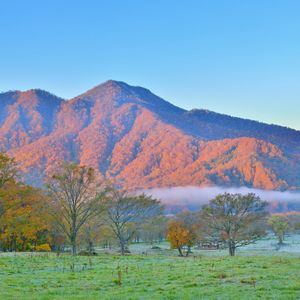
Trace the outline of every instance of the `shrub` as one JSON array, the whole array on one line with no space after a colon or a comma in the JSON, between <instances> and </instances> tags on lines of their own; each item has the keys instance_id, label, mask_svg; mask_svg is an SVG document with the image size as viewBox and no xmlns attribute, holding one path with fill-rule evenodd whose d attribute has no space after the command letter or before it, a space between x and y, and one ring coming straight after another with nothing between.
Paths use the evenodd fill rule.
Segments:
<instances>
[{"instance_id":1,"label":"shrub","mask_svg":"<svg viewBox=\"0 0 300 300\"><path fill-rule=\"evenodd\" d=\"M42 244L35 247L35 251L40 252L50 252L51 250L51 248L49 244L47 243L43 244Z\"/></svg>"}]
</instances>

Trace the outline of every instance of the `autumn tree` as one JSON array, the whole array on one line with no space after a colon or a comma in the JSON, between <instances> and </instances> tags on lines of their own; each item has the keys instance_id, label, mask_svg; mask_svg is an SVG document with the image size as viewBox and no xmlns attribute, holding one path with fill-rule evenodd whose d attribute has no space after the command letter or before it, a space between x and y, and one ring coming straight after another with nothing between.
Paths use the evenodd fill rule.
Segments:
<instances>
[{"instance_id":1,"label":"autumn tree","mask_svg":"<svg viewBox=\"0 0 300 300\"><path fill-rule=\"evenodd\" d=\"M49 243L48 242L47 214L45 209L47 205L44 195L38 190L24 184L16 182L17 170L17 165L14 159L10 157L4 152L0 152L0 248L4 251L17 251L34 250L37 245Z\"/></svg>"},{"instance_id":2,"label":"autumn tree","mask_svg":"<svg viewBox=\"0 0 300 300\"><path fill-rule=\"evenodd\" d=\"M14 158L9 157L6 153L2 152L0 152L0 188L1 188L7 183L15 180L17 173L17 166L15 161Z\"/></svg>"},{"instance_id":3,"label":"autumn tree","mask_svg":"<svg viewBox=\"0 0 300 300\"><path fill-rule=\"evenodd\" d=\"M140 224L155 216L160 215L163 210L159 201L143 194L141 195L130 195L125 191L121 191L111 187L105 191L106 197L106 205L105 216L106 224L110 226L115 236L119 243L121 253L123 256L126 252L128 244L136 233L138 227L137 224Z\"/></svg>"},{"instance_id":4,"label":"autumn tree","mask_svg":"<svg viewBox=\"0 0 300 300\"><path fill-rule=\"evenodd\" d=\"M246 195L225 193L218 196L209 202L209 204L204 207L202 211L202 217L207 222L208 234L222 240L228 248L230 256L234 256L237 248L254 242L265 234L265 227L261 225L265 221L266 212L265 210L267 203L263 201L257 196L251 193Z\"/></svg>"},{"instance_id":5,"label":"autumn tree","mask_svg":"<svg viewBox=\"0 0 300 300\"><path fill-rule=\"evenodd\" d=\"M20 183L18 184L12 181L6 184L6 188L0 188L0 204L4 211L0 217L0 243L2 251L22 251L35 250L36 247L42 244L49 244L47 204L47 200L41 191Z\"/></svg>"},{"instance_id":6,"label":"autumn tree","mask_svg":"<svg viewBox=\"0 0 300 300\"><path fill-rule=\"evenodd\" d=\"M0 152L0 189L3 189L7 183L11 182L15 182L17 171L16 163L14 159L14 158L9 157L6 153L2 152ZM0 202L0 218L4 213L4 207Z\"/></svg>"},{"instance_id":7,"label":"autumn tree","mask_svg":"<svg viewBox=\"0 0 300 300\"><path fill-rule=\"evenodd\" d=\"M171 247L171 248L179 250L178 251L180 256L184 256L183 247L187 247L187 252L186 250L185 256L188 256L190 252L191 247L194 245L195 239L195 232L185 224L183 220L177 219L170 221L167 228L167 238L170 243Z\"/></svg>"},{"instance_id":8,"label":"autumn tree","mask_svg":"<svg viewBox=\"0 0 300 300\"><path fill-rule=\"evenodd\" d=\"M49 179L47 186L49 194L53 201L53 215L62 229L65 233L72 247L72 254L76 255L77 240L78 234L81 229L86 223L97 215L101 209L101 193L99 185L96 184L95 174L93 169L78 165L74 163L66 163L61 166L61 170Z\"/></svg>"},{"instance_id":9,"label":"autumn tree","mask_svg":"<svg viewBox=\"0 0 300 300\"><path fill-rule=\"evenodd\" d=\"M191 242L186 245L187 247L187 257L191 252L191 247L200 239L201 235L201 224L199 216L199 214L188 210L186 210L176 215L176 219L182 221L186 229L188 229L192 238Z\"/></svg>"},{"instance_id":10,"label":"autumn tree","mask_svg":"<svg viewBox=\"0 0 300 300\"><path fill-rule=\"evenodd\" d=\"M278 244L279 246L283 245L283 243L285 235L289 229L290 226L289 225L288 219L286 217L277 215L273 215L268 219L268 223L278 240Z\"/></svg>"}]
</instances>

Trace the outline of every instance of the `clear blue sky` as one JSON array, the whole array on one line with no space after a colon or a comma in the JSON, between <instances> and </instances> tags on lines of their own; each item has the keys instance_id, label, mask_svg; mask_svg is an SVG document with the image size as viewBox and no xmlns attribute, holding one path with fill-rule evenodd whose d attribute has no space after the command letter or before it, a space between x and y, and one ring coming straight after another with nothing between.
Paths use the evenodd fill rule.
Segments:
<instances>
[{"instance_id":1,"label":"clear blue sky","mask_svg":"<svg viewBox=\"0 0 300 300\"><path fill-rule=\"evenodd\" d=\"M300 1L282 0L205 0L186 1L166 0L121 0L117 1L67 0L2 0L0 4L0 90L39 88L45 89L65 98L70 98L108 79L122 80L130 84L143 86L169 101L184 108L204 108L233 115L289 126L300 130Z\"/></svg>"}]
</instances>

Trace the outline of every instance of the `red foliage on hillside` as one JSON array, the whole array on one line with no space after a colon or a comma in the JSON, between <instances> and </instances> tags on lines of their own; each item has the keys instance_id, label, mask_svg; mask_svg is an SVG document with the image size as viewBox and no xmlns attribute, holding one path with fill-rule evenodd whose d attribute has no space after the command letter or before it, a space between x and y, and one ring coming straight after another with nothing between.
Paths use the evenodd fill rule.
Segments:
<instances>
[{"instance_id":1,"label":"red foliage on hillside","mask_svg":"<svg viewBox=\"0 0 300 300\"><path fill-rule=\"evenodd\" d=\"M195 110L188 112L173 105L154 95L148 90L138 87L133 87L121 82L109 81L73 99L66 101L44 91L32 90L25 92L11 92L0 94L0 148L8 151L16 158L27 181L36 185L42 185L44 176L52 172L61 161L75 161L98 169L102 175L122 186L131 189L157 187L194 185L201 186L213 185L230 186L244 186L268 189L300 189L300 132L287 128L236 118L202 110Z\"/></svg>"}]
</instances>

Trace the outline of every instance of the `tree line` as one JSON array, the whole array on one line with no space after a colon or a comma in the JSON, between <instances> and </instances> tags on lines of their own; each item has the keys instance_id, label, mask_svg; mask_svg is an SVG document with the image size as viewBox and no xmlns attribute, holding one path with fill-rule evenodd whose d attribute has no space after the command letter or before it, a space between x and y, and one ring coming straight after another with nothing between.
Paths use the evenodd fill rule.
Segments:
<instances>
[{"instance_id":1,"label":"tree line","mask_svg":"<svg viewBox=\"0 0 300 300\"><path fill-rule=\"evenodd\" d=\"M291 227L285 216L268 216L266 208L267 204L254 194L243 195L225 193L214 198L198 212L185 211L174 216L164 216L164 209L159 200L144 194L136 194L116 188L111 184L99 179L94 169L73 163L62 164L59 170L47 179L44 189L37 189L18 181L18 169L15 160L4 153L0 153L0 251L55 251L59 252L69 247L73 255L78 254L78 244L82 250L84 246L88 254L92 254L96 245L101 245L108 248L117 244L122 255L127 254L129 243L141 241L155 243L168 240L172 248L177 249L180 256L188 256L195 245L201 248L228 248L229 254L234 257L237 248L255 242L266 234L267 230L273 230L281 245L286 233ZM300 224L296 222L294 227L300 229Z\"/></svg>"}]
</instances>

